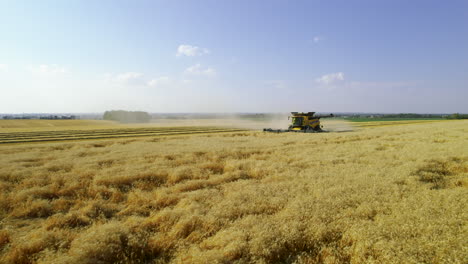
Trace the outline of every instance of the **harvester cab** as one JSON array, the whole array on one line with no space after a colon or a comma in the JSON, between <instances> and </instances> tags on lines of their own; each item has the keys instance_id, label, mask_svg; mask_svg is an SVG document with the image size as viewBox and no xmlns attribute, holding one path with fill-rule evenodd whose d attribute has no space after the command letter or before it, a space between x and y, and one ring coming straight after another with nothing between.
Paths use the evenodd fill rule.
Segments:
<instances>
[{"instance_id":1,"label":"harvester cab","mask_svg":"<svg viewBox=\"0 0 468 264\"><path fill-rule=\"evenodd\" d=\"M316 116L314 112L291 112L291 116L287 118L291 120L291 122L287 130L276 129L266 128L262 131L271 132L301 132L308 133L327 132L323 130L322 131L322 127L320 123L320 118L333 117L335 116L332 114L324 116Z\"/></svg>"}]
</instances>

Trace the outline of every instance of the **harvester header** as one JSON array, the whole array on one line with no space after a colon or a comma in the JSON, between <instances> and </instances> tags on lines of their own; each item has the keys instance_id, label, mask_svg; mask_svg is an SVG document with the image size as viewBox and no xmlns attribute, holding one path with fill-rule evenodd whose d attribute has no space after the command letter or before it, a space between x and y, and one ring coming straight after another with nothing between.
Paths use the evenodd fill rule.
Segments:
<instances>
[{"instance_id":1,"label":"harvester header","mask_svg":"<svg viewBox=\"0 0 468 264\"><path fill-rule=\"evenodd\" d=\"M334 114L326 115L315 116L315 112L291 112L291 116L287 117L292 121L287 129L278 129L264 128L263 131L280 133L281 132L297 132L310 133L327 132L323 130L319 120L322 118L334 117Z\"/></svg>"}]
</instances>

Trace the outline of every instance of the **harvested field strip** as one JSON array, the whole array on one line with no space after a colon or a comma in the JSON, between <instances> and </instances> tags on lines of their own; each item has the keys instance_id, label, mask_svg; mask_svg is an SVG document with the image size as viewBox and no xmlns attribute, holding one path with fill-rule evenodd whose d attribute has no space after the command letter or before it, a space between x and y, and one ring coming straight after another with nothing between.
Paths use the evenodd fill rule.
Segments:
<instances>
[{"instance_id":1,"label":"harvested field strip","mask_svg":"<svg viewBox=\"0 0 468 264\"><path fill-rule=\"evenodd\" d=\"M187 129L181 128L183 129L174 129L152 130L147 130L125 131L99 131L101 130L84 131L72 133L51 132L47 133L37 133L21 134L13 133L5 135L0 135L0 140L7 139L33 138L37 138L60 137L70 137L94 135L103 135L101 136L120 134L118 135L129 134L142 134L178 132L195 131L208 131L223 130L227 129L213 128L207 128Z\"/></svg>"},{"instance_id":2,"label":"harvested field strip","mask_svg":"<svg viewBox=\"0 0 468 264\"><path fill-rule=\"evenodd\" d=\"M160 135L183 134L190 133L188 134L199 133L204 133L211 132L209 133L219 132L223 132L242 131L240 130L226 130L203 130L189 131L185 130L181 131L167 131L163 132L143 133L133 133L129 134L125 133L105 134L95 134L89 133L91 134L69 135L65 136L57 135L44 136L34 137L14 137L6 139L0 139L0 142L5 141L32 140L53 140L58 139L62 140L69 139L95 138L109 138L122 137L143 136Z\"/></svg>"},{"instance_id":3,"label":"harvested field strip","mask_svg":"<svg viewBox=\"0 0 468 264\"><path fill-rule=\"evenodd\" d=\"M159 133L142 134L126 135L120 135L114 134L116 135L100 136L91 136L69 137L43 138L41 138L33 139L35 138L23 139L0 140L0 144L19 143L47 142L59 141L76 140L104 139L126 138L139 137L159 136L182 135L196 134L211 133L235 132L244 131L242 130L212 130L210 131L189 131L181 132Z\"/></svg>"},{"instance_id":4,"label":"harvested field strip","mask_svg":"<svg viewBox=\"0 0 468 264\"><path fill-rule=\"evenodd\" d=\"M0 138L5 137L18 136L43 135L56 134L54 135L61 134L65 135L68 134L72 134L74 135L84 133L84 134L95 133L114 133L137 132L142 132L146 131L151 132L158 131L187 130L193 131L194 130L222 129L218 127L166 127L162 128L158 127L156 128L128 128L106 129L80 130L61 130L57 131L55 130L51 131L31 132L14 132L0 133Z\"/></svg>"},{"instance_id":5,"label":"harvested field strip","mask_svg":"<svg viewBox=\"0 0 468 264\"><path fill-rule=\"evenodd\" d=\"M151 129L119 130L106 130L93 130L73 131L72 133L61 131L50 131L46 133L42 132L42 133L31 132L27 133L0 133L0 139L19 138L43 137L58 136L62 136L66 137L69 136L92 135L99 135L132 134L155 133L182 132L191 131L205 131L228 130L241 130L239 129L222 128L206 127L199 127L197 128L165 128Z\"/></svg>"},{"instance_id":6,"label":"harvested field strip","mask_svg":"<svg viewBox=\"0 0 468 264\"><path fill-rule=\"evenodd\" d=\"M161 128L149 130L147 129L132 129L131 131L125 130L120 131L116 130L109 131L109 130L102 131L98 130L92 131L82 131L74 133L48 132L50 133L23 133L19 136L18 133L12 133L9 135L0 135L0 144L13 143L40 142L62 141L71 140L101 139L118 138L138 137L155 136L162 136L188 134L209 133L234 132L245 131L240 129L209 128L175 128L159 129Z\"/></svg>"},{"instance_id":7,"label":"harvested field strip","mask_svg":"<svg viewBox=\"0 0 468 264\"><path fill-rule=\"evenodd\" d=\"M353 123L354 126L361 127L376 127L387 126L404 125L423 124L425 124L437 122L447 122L447 120L425 120L417 121L413 120L415 121L386 121L382 122L378 121L374 122L359 122Z\"/></svg>"}]
</instances>

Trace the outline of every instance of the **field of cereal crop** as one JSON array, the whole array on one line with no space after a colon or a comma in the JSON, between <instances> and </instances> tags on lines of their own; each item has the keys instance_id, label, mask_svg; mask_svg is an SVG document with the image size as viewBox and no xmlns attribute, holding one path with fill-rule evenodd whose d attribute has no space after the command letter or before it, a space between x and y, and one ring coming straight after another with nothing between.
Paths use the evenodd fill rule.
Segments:
<instances>
[{"instance_id":1,"label":"field of cereal crop","mask_svg":"<svg viewBox=\"0 0 468 264\"><path fill-rule=\"evenodd\" d=\"M0 144L0 263L307 263L465 263L467 258L468 223L468 121L428 121L380 126L366 126L334 132L317 134L285 133L279 134L254 131L191 134L81 140L77 141L10 144ZM329 128L343 126L330 120ZM70 135L62 131L61 137Z\"/></svg>"}]
</instances>

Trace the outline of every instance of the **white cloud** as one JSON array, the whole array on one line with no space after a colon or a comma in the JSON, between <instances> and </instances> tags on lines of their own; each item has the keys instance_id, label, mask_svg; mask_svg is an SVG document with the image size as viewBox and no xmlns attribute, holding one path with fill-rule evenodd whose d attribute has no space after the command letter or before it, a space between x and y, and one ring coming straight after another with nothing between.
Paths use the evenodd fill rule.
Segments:
<instances>
[{"instance_id":1,"label":"white cloud","mask_svg":"<svg viewBox=\"0 0 468 264\"><path fill-rule=\"evenodd\" d=\"M287 82L283 80L268 80L270 81L265 81L264 84L270 87L272 87L276 89L286 89L287 87Z\"/></svg>"},{"instance_id":2,"label":"white cloud","mask_svg":"<svg viewBox=\"0 0 468 264\"><path fill-rule=\"evenodd\" d=\"M103 75L105 82L115 83L128 86L137 86L144 87L142 86L153 87L158 87L164 85L174 84L173 80L167 76L163 76L156 78L149 79L145 77L145 74L138 72L126 72L119 74L115 75L113 74L107 73Z\"/></svg>"},{"instance_id":3,"label":"white cloud","mask_svg":"<svg viewBox=\"0 0 468 264\"><path fill-rule=\"evenodd\" d=\"M325 88L329 90L333 90L337 88L344 89L350 89L354 91L373 91L378 90L401 89L410 89L413 87L419 86L424 82L415 80L411 81L357 81L345 80L344 73L342 72L337 72L324 75L319 78L315 79L315 82L318 83L320 88Z\"/></svg>"},{"instance_id":4,"label":"white cloud","mask_svg":"<svg viewBox=\"0 0 468 264\"><path fill-rule=\"evenodd\" d=\"M4 72L8 71L9 67L9 65L5 64L0 64L0 72Z\"/></svg>"},{"instance_id":5,"label":"white cloud","mask_svg":"<svg viewBox=\"0 0 468 264\"><path fill-rule=\"evenodd\" d=\"M387 89L402 88L406 88L416 86L421 84L423 82L419 81L410 81L394 82L390 81L386 82L370 82L355 81L347 83L349 84L346 85L351 88L378 89Z\"/></svg>"},{"instance_id":6,"label":"white cloud","mask_svg":"<svg viewBox=\"0 0 468 264\"><path fill-rule=\"evenodd\" d=\"M185 71L185 73L192 75L207 76L212 76L216 75L216 70L210 67L205 68L200 65L202 64L197 64L187 68Z\"/></svg>"},{"instance_id":7,"label":"white cloud","mask_svg":"<svg viewBox=\"0 0 468 264\"><path fill-rule=\"evenodd\" d=\"M128 85L139 85L144 84L144 81L143 74L138 72L125 72L127 73L123 73L116 76L115 79L117 82Z\"/></svg>"},{"instance_id":8,"label":"white cloud","mask_svg":"<svg viewBox=\"0 0 468 264\"><path fill-rule=\"evenodd\" d=\"M195 80L186 79L182 79L181 82L181 84L186 85L192 84L194 81Z\"/></svg>"},{"instance_id":9,"label":"white cloud","mask_svg":"<svg viewBox=\"0 0 468 264\"><path fill-rule=\"evenodd\" d=\"M181 46L180 44L177 50L177 56L201 56L201 55L210 53L210 51L208 49L195 46L182 44Z\"/></svg>"},{"instance_id":10,"label":"white cloud","mask_svg":"<svg viewBox=\"0 0 468 264\"><path fill-rule=\"evenodd\" d=\"M342 72L338 72L336 73L332 73L324 75L319 78L318 77L315 81L320 84L325 85L332 85L340 83L344 81L344 75Z\"/></svg>"},{"instance_id":11,"label":"white cloud","mask_svg":"<svg viewBox=\"0 0 468 264\"><path fill-rule=\"evenodd\" d=\"M166 76L165 76L149 80L147 83L147 85L151 87L157 87L162 85L166 85L170 83L170 78Z\"/></svg>"},{"instance_id":12,"label":"white cloud","mask_svg":"<svg viewBox=\"0 0 468 264\"><path fill-rule=\"evenodd\" d=\"M106 73L103 75L105 82L109 82L113 81L113 77L114 78L112 74L110 73Z\"/></svg>"},{"instance_id":13,"label":"white cloud","mask_svg":"<svg viewBox=\"0 0 468 264\"><path fill-rule=\"evenodd\" d=\"M34 73L41 74L45 74L56 75L66 73L67 71L65 68L60 66L56 64L46 65L48 64L40 64L42 65L34 66L29 66L29 70Z\"/></svg>"},{"instance_id":14,"label":"white cloud","mask_svg":"<svg viewBox=\"0 0 468 264\"><path fill-rule=\"evenodd\" d=\"M142 79L140 78L144 76L143 75L142 73L134 72L128 72L124 73L117 75L116 79L119 81L124 82L126 82L137 79Z\"/></svg>"},{"instance_id":15,"label":"white cloud","mask_svg":"<svg viewBox=\"0 0 468 264\"><path fill-rule=\"evenodd\" d=\"M102 75L102 80L108 83L131 87L149 87L153 88L170 87L177 87L183 84L187 84L192 82L203 77L207 77L216 76L216 70L210 67L204 67L200 64L197 64L187 68L179 78L173 76L165 75L157 77L149 75L139 72L126 72L118 74L114 74L108 73Z\"/></svg>"},{"instance_id":16,"label":"white cloud","mask_svg":"<svg viewBox=\"0 0 468 264\"><path fill-rule=\"evenodd\" d=\"M324 40L324 37L322 36L316 36L313 38L313 42L316 43L320 42L320 41Z\"/></svg>"}]
</instances>

